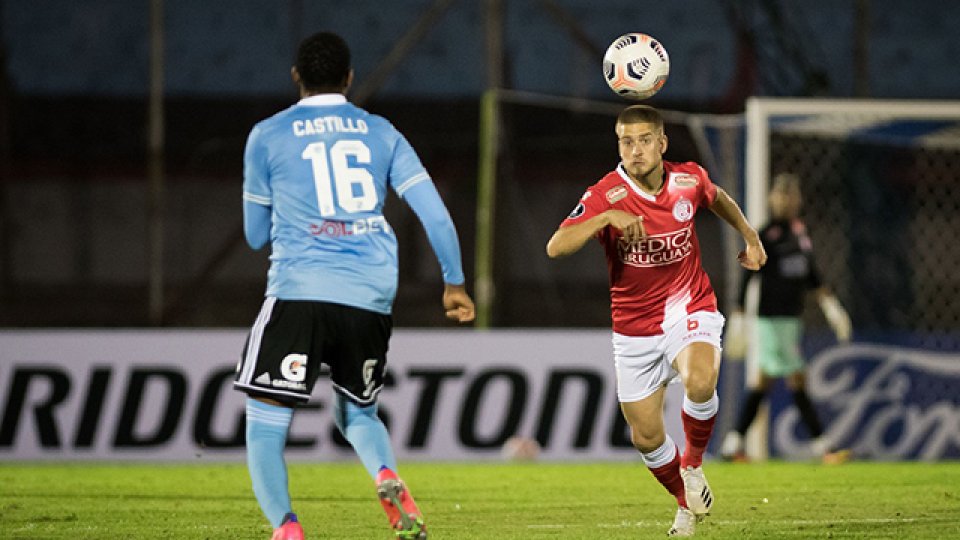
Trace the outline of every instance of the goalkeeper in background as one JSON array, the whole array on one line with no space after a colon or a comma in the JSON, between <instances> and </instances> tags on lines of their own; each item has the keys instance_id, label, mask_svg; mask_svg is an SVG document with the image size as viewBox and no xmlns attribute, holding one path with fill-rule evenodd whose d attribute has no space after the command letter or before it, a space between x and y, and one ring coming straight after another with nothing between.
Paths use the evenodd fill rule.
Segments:
<instances>
[{"instance_id":1,"label":"goalkeeper in background","mask_svg":"<svg viewBox=\"0 0 960 540\"><path fill-rule=\"evenodd\" d=\"M826 463L844 462L849 456L849 450L835 451L823 437L822 425L805 389L805 361L801 354L802 315L806 293L812 289L827 320L840 343L848 341L852 332L848 315L837 299L822 282L814 264L811 240L799 215L802 201L798 178L794 174L782 173L775 177L769 196L771 220L759 233L769 259L758 273L745 273L740 289L739 302L732 314L725 350L730 358L742 358L746 352L742 309L748 283L755 275L760 281L758 316L758 345L760 352L760 377L755 386L750 387L734 430L726 434L721 447L721 454L727 460L746 461L743 442L744 435L756 416L760 405L775 379L785 378L801 417L811 436L811 451Z\"/></svg>"}]
</instances>

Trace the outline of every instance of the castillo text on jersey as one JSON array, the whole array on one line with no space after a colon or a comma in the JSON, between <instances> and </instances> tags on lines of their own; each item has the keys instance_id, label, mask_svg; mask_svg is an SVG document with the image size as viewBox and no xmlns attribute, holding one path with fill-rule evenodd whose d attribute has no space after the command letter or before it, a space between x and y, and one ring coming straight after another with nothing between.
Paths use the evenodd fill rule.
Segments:
<instances>
[{"instance_id":1,"label":"castillo text on jersey","mask_svg":"<svg viewBox=\"0 0 960 540\"><path fill-rule=\"evenodd\" d=\"M295 135L299 137L326 133L330 132L349 133L368 133L368 128L367 124L363 119L345 118L339 116L331 115L329 116L317 117L310 119L302 119L294 120L291 125Z\"/></svg>"}]
</instances>

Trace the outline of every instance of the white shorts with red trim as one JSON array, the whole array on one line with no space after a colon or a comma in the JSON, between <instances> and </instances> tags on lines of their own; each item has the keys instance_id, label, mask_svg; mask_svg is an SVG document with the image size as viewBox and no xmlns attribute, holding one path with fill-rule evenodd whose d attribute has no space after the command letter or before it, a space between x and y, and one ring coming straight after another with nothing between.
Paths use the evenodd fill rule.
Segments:
<instances>
[{"instance_id":1,"label":"white shorts with red trim","mask_svg":"<svg viewBox=\"0 0 960 540\"><path fill-rule=\"evenodd\" d=\"M695 342L706 342L721 350L722 333L725 319L719 312L699 311L690 314L665 329L663 334L652 336L627 336L613 332L614 357L617 379L617 393L619 402L636 402L648 397L660 388L678 380L678 373L673 364L675 358L688 345Z\"/></svg>"}]
</instances>

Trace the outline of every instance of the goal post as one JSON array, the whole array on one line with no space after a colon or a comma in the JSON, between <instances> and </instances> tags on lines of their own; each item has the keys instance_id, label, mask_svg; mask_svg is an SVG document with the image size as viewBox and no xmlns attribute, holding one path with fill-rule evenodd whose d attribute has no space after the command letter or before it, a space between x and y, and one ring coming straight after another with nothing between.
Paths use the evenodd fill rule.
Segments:
<instances>
[{"instance_id":1,"label":"goal post","mask_svg":"<svg viewBox=\"0 0 960 540\"><path fill-rule=\"evenodd\" d=\"M800 178L804 203L802 214L812 238L820 273L852 315L855 340L885 341L925 348L959 348L955 329L960 317L960 304L952 300L960 289L960 276L949 270L960 265L960 252L951 246L960 224L960 101L939 101L753 97L746 102L745 212L750 222L760 227L767 219L767 197L770 179L779 172L792 172ZM755 422L760 431L748 437L748 455L765 457L771 440L778 455L784 457L786 444L778 446L778 426ZM803 320L814 323L813 334L828 335L815 302L809 302ZM759 353L754 345L748 349L748 373L756 376ZM755 315L755 306L746 306L751 323ZM930 241L947 236L945 243Z\"/></svg>"},{"instance_id":2,"label":"goal post","mask_svg":"<svg viewBox=\"0 0 960 540\"><path fill-rule=\"evenodd\" d=\"M491 322L491 312L495 292L493 273L495 219L495 199L499 148L500 142L498 89L488 89L482 96L480 104L479 135L476 217L475 252L475 277L474 288L476 300L476 328L489 329Z\"/></svg>"},{"instance_id":3,"label":"goal post","mask_svg":"<svg viewBox=\"0 0 960 540\"><path fill-rule=\"evenodd\" d=\"M750 222L758 223L766 220L766 196L771 163L770 139L772 130L770 121L780 118L834 117L840 121L834 129L809 130L811 134L818 133L822 135L832 134L838 137L859 127L884 120L903 119L928 120L960 119L960 101L924 101L902 100L793 98L752 97L747 99L745 113L747 132L745 190L745 212Z\"/></svg>"},{"instance_id":4,"label":"goal post","mask_svg":"<svg viewBox=\"0 0 960 540\"><path fill-rule=\"evenodd\" d=\"M746 108L745 211L750 222L760 226L767 218L766 202L770 178L778 172L792 172L800 178L804 203L802 214L807 223L827 284L838 290L841 299L860 312L862 325L859 329L885 335L893 331L917 335L952 331L960 317L960 303L947 302L960 286L960 275L941 271L945 264L960 265L960 252L945 245L928 245L927 241L960 228L960 101L749 98ZM903 272L899 275L884 275L872 290L868 287L872 274L863 270L883 271L867 263L894 262ZM905 287L903 297L877 304L869 291L885 291L885 285Z\"/></svg>"}]
</instances>

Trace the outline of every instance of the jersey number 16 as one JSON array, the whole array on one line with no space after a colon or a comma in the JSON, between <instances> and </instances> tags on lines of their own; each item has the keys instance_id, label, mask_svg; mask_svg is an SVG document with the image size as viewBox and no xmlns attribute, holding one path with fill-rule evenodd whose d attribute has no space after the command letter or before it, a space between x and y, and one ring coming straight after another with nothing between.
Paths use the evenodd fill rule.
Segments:
<instances>
[{"instance_id":1,"label":"jersey number 16","mask_svg":"<svg viewBox=\"0 0 960 540\"><path fill-rule=\"evenodd\" d=\"M370 164L370 149L360 140L340 140L331 145L328 152L326 142L315 142L308 145L302 153L302 158L311 162L320 215L326 217L337 214L337 206L347 213L363 212L373 210L377 204L377 194L372 175L367 169L360 167L351 167L348 162L348 157L352 156L358 164Z\"/></svg>"}]
</instances>

